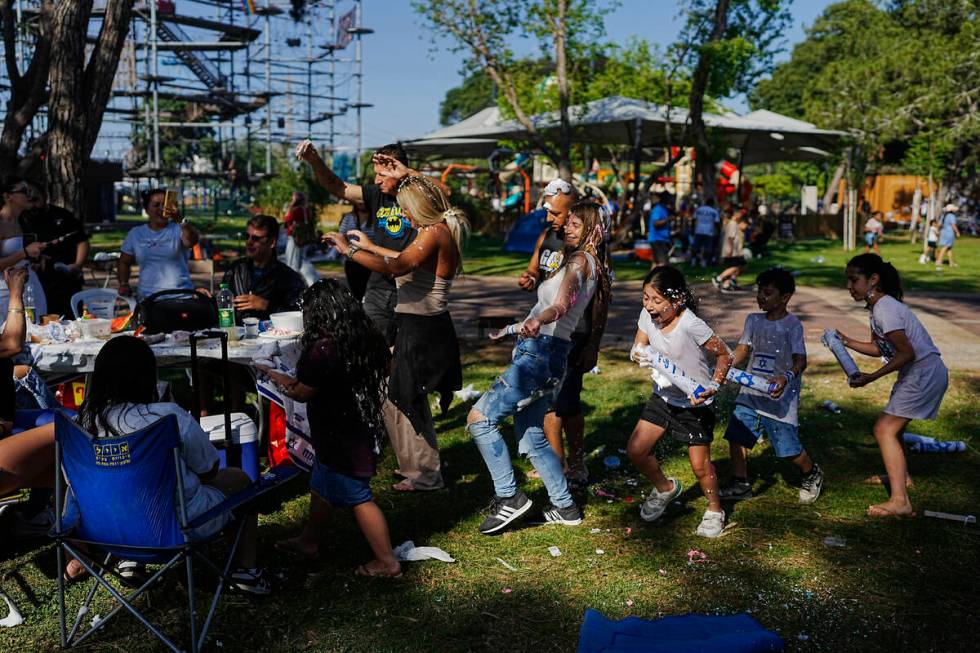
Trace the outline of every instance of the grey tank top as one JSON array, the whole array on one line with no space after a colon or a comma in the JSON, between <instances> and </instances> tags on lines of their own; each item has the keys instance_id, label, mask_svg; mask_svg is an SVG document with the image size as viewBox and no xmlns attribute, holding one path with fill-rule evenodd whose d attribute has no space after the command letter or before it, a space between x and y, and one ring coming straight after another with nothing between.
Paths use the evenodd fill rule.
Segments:
<instances>
[{"instance_id":1,"label":"grey tank top","mask_svg":"<svg viewBox=\"0 0 980 653\"><path fill-rule=\"evenodd\" d=\"M436 315L446 312L448 307L448 295L452 285L452 279L447 279L436 276L434 272L420 268L396 278L397 292L397 303L395 309L396 313L420 315Z\"/></svg>"}]
</instances>

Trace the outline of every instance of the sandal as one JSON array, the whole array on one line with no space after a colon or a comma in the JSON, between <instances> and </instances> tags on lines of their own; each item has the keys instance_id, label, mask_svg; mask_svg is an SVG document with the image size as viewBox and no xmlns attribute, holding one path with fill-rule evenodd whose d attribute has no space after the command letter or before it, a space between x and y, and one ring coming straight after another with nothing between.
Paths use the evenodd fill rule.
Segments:
<instances>
[{"instance_id":1,"label":"sandal","mask_svg":"<svg viewBox=\"0 0 980 653\"><path fill-rule=\"evenodd\" d=\"M392 485L392 489L399 492L416 492L421 491L421 492L441 490L445 488L445 484L434 487L427 487L421 488L415 486L412 480L406 478L401 481Z\"/></svg>"},{"instance_id":2,"label":"sandal","mask_svg":"<svg viewBox=\"0 0 980 653\"><path fill-rule=\"evenodd\" d=\"M361 564L355 570L355 575L364 577L379 578L386 578L397 579L402 577L403 573L399 565L399 570L396 574L392 574L385 571L373 570L365 564Z\"/></svg>"}]
</instances>

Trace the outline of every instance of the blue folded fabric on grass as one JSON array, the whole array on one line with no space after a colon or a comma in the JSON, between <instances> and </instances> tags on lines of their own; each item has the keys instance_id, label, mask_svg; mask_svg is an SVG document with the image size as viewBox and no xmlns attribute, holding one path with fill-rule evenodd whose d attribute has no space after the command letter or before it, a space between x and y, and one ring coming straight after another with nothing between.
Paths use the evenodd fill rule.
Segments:
<instances>
[{"instance_id":1,"label":"blue folded fabric on grass","mask_svg":"<svg viewBox=\"0 0 980 653\"><path fill-rule=\"evenodd\" d=\"M748 615L710 616L691 614L652 620L630 617L617 621L609 619L597 611L588 609L580 631L578 653L753 653L784 651L784 642L779 636L764 629Z\"/></svg>"}]
</instances>

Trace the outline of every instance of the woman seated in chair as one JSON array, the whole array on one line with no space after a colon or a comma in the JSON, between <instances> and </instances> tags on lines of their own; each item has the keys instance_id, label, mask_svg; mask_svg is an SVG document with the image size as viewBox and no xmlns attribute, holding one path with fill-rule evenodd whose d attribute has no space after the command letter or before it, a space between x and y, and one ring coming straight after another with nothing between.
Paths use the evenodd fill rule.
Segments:
<instances>
[{"instance_id":1,"label":"woman seated in chair","mask_svg":"<svg viewBox=\"0 0 980 653\"><path fill-rule=\"evenodd\" d=\"M15 390L13 357L22 351L26 334L26 324L22 296L28 272L23 268L7 268L3 273L9 293L9 302L0 342L0 497L25 488L51 488L54 484L54 428L51 424L12 435L15 406Z\"/></svg>"},{"instance_id":2,"label":"woman seated in chair","mask_svg":"<svg viewBox=\"0 0 980 653\"><path fill-rule=\"evenodd\" d=\"M174 403L157 401L156 360L151 348L141 339L130 336L120 336L109 341L98 354L80 416L81 427L97 437L115 437L139 430L170 414L176 415L181 443L181 468L188 519L193 519L251 484L249 477L241 469L219 469L218 453L201 427L187 411ZM256 564L257 514L246 516L247 521L238 550L237 569L232 575L235 586L240 590L254 594L269 594L270 588ZM227 513L195 529L194 536L207 537L222 529L232 518ZM80 565L74 569L70 566L65 575L72 577L79 572Z\"/></svg>"}]
</instances>

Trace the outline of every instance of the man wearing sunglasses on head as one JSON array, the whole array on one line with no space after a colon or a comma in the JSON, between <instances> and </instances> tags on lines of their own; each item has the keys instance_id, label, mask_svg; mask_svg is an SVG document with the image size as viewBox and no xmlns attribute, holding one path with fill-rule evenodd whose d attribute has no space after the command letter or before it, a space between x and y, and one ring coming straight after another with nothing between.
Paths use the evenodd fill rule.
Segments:
<instances>
[{"instance_id":1,"label":"man wearing sunglasses on head","mask_svg":"<svg viewBox=\"0 0 980 653\"><path fill-rule=\"evenodd\" d=\"M237 323L241 324L243 318L252 317L267 321L271 313L299 309L299 298L306 286L304 279L287 265L279 261L276 255L279 232L279 223L275 218L267 215L256 215L248 221L244 237L247 256L235 260L225 273L222 282L228 284L234 296Z\"/></svg>"}]
</instances>

